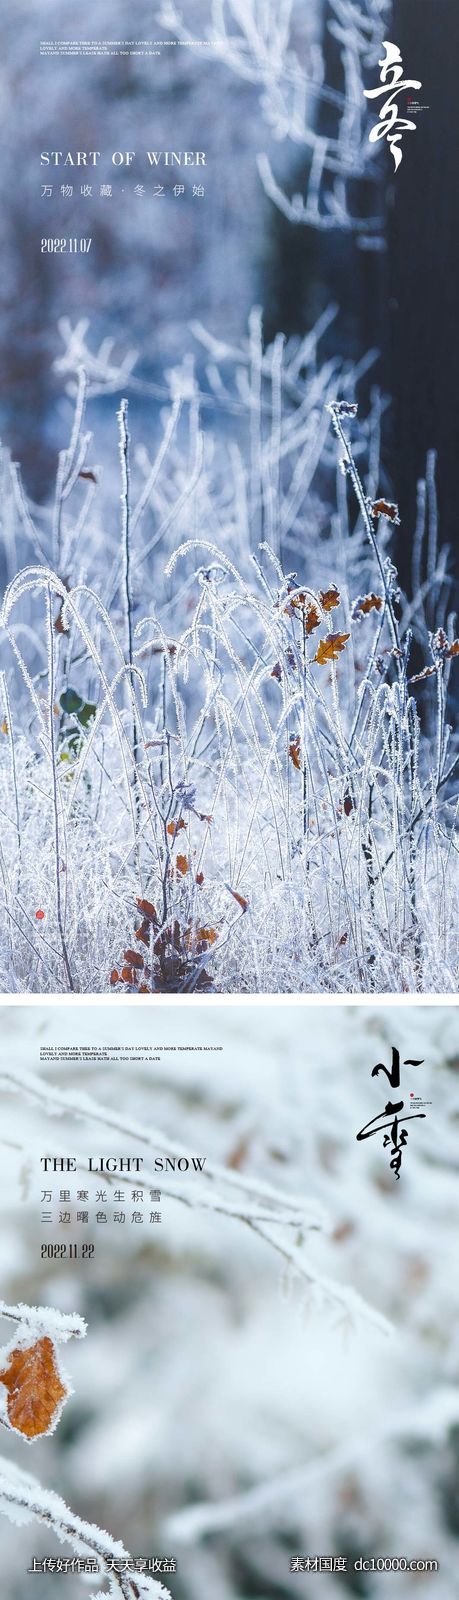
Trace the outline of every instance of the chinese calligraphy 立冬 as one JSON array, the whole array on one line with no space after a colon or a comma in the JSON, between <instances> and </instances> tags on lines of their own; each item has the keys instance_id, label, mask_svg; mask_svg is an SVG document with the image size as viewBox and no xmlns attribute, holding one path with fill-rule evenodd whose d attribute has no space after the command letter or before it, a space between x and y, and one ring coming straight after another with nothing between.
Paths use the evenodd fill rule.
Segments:
<instances>
[{"instance_id":1,"label":"chinese calligraphy \u7acb\u51ac","mask_svg":"<svg viewBox=\"0 0 459 1600\"><path fill-rule=\"evenodd\" d=\"M381 68L380 87L363 91L366 98L375 98L386 93L387 86L390 91L379 112L379 121L370 131L369 140L373 143L386 136L393 156L395 168L399 168L402 158L402 150L400 146L402 132L407 129L414 130L417 124L408 118L399 117L397 95L403 90L418 89L422 87L421 81L404 79L400 48L388 41L383 41L386 55L379 63Z\"/></svg>"}]
</instances>

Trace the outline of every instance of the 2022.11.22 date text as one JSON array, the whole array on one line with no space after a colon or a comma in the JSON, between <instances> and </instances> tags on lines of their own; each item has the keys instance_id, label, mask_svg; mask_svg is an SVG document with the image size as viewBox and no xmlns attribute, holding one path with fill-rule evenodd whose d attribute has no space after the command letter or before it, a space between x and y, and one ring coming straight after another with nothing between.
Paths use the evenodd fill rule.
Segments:
<instances>
[{"instance_id":1,"label":"2022.11.22 date text","mask_svg":"<svg viewBox=\"0 0 459 1600\"><path fill-rule=\"evenodd\" d=\"M95 1254L95 1244L88 1242L84 1242L80 1244L72 1242L66 1243L41 1243L41 1259L73 1259L92 1260Z\"/></svg>"}]
</instances>

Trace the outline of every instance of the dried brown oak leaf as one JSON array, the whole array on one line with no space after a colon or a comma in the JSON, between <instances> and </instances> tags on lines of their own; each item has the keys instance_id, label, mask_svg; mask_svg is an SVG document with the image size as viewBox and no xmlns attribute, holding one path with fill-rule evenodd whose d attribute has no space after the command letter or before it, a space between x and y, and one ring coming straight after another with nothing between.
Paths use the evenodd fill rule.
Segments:
<instances>
[{"instance_id":1,"label":"dried brown oak leaf","mask_svg":"<svg viewBox=\"0 0 459 1600\"><path fill-rule=\"evenodd\" d=\"M175 863L176 871L184 876L188 872L190 865L189 858L184 855L178 854Z\"/></svg>"},{"instance_id":2,"label":"dried brown oak leaf","mask_svg":"<svg viewBox=\"0 0 459 1600\"><path fill-rule=\"evenodd\" d=\"M319 592L319 598L323 609L327 612L340 604L340 594L336 585L332 583L327 590Z\"/></svg>"},{"instance_id":3,"label":"dried brown oak leaf","mask_svg":"<svg viewBox=\"0 0 459 1600\"><path fill-rule=\"evenodd\" d=\"M123 965L121 971L120 978L122 982L134 987L137 985L138 977L138 971L131 965Z\"/></svg>"},{"instance_id":4,"label":"dried brown oak leaf","mask_svg":"<svg viewBox=\"0 0 459 1600\"><path fill-rule=\"evenodd\" d=\"M155 923L157 922L157 913L154 904L143 898L138 897L136 900L136 904L143 917Z\"/></svg>"},{"instance_id":5,"label":"dried brown oak leaf","mask_svg":"<svg viewBox=\"0 0 459 1600\"><path fill-rule=\"evenodd\" d=\"M311 600L305 591L300 591L292 596L285 608L285 614L294 617L298 614L299 611L303 611L304 617L304 622L306 634L309 635L320 625L321 618L316 605Z\"/></svg>"},{"instance_id":6,"label":"dried brown oak leaf","mask_svg":"<svg viewBox=\"0 0 459 1600\"><path fill-rule=\"evenodd\" d=\"M229 884L225 884L227 889L241 908L243 912L246 912L249 906L249 901L241 894L237 891L232 888Z\"/></svg>"},{"instance_id":7,"label":"dried brown oak leaf","mask_svg":"<svg viewBox=\"0 0 459 1600\"><path fill-rule=\"evenodd\" d=\"M64 627L62 619L62 615L63 607L64 602L62 602L59 608L59 610L54 623L54 629L57 634L63 635L69 632L68 627Z\"/></svg>"},{"instance_id":8,"label":"dried brown oak leaf","mask_svg":"<svg viewBox=\"0 0 459 1600\"><path fill-rule=\"evenodd\" d=\"M167 824L167 830L168 834L175 838L179 831L185 828L185 824L184 820L180 818L176 821L172 821Z\"/></svg>"},{"instance_id":9,"label":"dried brown oak leaf","mask_svg":"<svg viewBox=\"0 0 459 1600\"><path fill-rule=\"evenodd\" d=\"M288 754L296 770L301 771L301 749L299 735L295 735L290 738Z\"/></svg>"},{"instance_id":10,"label":"dried brown oak leaf","mask_svg":"<svg viewBox=\"0 0 459 1600\"><path fill-rule=\"evenodd\" d=\"M124 950L124 961L133 967L139 969L143 968L144 964L142 956L135 950L129 947Z\"/></svg>"},{"instance_id":11,"label":"dried brown oak leaf","mask_svg":"<svg viewBox=\"0 0 459 1600\"><path fill-rule=\"evenodd\" d=\"M185 933L185 943L187 950L193 954L196 953L200 954L217 941L217 931L211 927L197 927L187 929Z\"/></svg>"},{"instance_id":12,"label":"dried brown oak leaf","mask_svg":"<svg viewBox=\"0 0 459 1600\"><path fill-rule=\"evenodd\" d=\"M357 597L352 606L352 615L353 619L357 619L362 616L367 615L373 610L380 611L383 604L383 597L372 592L364 596Z\"/></svg>"},{"instance_id":13,"label":"dried brown oak leaf","mask_svg":"<svg viewBox=\"0 0 459 1600\"><path fill-rule=\"evenodd\" d=\"M337 659L344 648L346 643L350 636L349 633L331 633L324 639L320 640L318 646L314 660L319 664L326 664Z\"/></svg>"},{"instance_id":14,"label":"dried brown oak leaf","mask_svg":"<svg viewBox=\"0 0 459 1600\"><path fill-rule=\"evenodd\" d=\"M393 524L398 525L400 522L399 511L396 503L389 502L383 498L367 503L371 514L375 518L382 516L386 516Z\"/></svg>"},{"instance_id":15,"label":"dried brown oak leaf","mask_svg":"<svg viewBox=\"0 0 459 1600\"><path fill-rule=\"evenodd\" d=\"M414 683L423 681L429 677L438 673L441 669L440 663L436 663L435 665L428 666L418 673L408 679L410 685Z\"/></svg>"},{"instance_id":16,"label":"dried brown oak leaf","mask_svg":"<svg viewBox=\"0 0 459 1600\"><path fill-rule=\"evenodd\" d=\"M306 634L309 636L320 624L321 619L315 604L309 603L305 611L305 624Z\"/></svg>"},{"instance_id":17,"label":"dried brown oak leaf","mask_svg":"<svg viewBox=\"0 0 459 1600\"><path fill-rule=\"evenodd\" d=\"M306 592L302 590L292 593L290 584L287 591L290 597L287 604L284 609L286 615L291 616L295 616L296 612L304 607L306 600Z\"/></svg>"},{"instance_id":18,"label":"dried brown oak leaf","mask_svg":"<svg viewBox=\"0 0 459 1600\"><path fill-rule=\"evenodd\" d=\"M15 1348L9 1355L7 1366L0 1374L0 1381L8 1391L7 1408L8 1418L12 1427L30 1440L48 1433L57 1419L63 1401L67 1398L70 1391L62 1382L57 1365L55 1347L49 1336L43 1336L31 1346L24 1348Z\"/></svg>"}]
</instances>

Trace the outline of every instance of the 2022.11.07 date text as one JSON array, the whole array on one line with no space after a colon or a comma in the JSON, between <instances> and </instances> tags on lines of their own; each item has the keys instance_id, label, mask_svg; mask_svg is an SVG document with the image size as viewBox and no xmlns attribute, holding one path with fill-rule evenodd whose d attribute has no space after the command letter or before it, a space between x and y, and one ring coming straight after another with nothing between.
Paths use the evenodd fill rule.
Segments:
<instances>
[{"instance_id":1,"label":"2022.11.07 date text","mask_svg":"<svg viewBox=\"0 0 459 1600\"><path fill-rule=\"evenodd\" d=\"M63 237L41 237L41 253L57 254L66 253L70 254L83 253L88 254L91 247L92 241L92 237L74 237L64 238Z\"/></svg>"},{"instance_id":2,"label":"2022.11.07 date text","mask_svg":"<svg viewBox=\"0 0 459 1600\"><path fill-rule=\"evenodd\" d=\"M95 1244L88 1242L83 1242L81 1245L73 1242L66 1243L41 1243L41 1259L75 1259L90 1260L94 1258L95 1252Z\"/></svg>"}]
</instances>

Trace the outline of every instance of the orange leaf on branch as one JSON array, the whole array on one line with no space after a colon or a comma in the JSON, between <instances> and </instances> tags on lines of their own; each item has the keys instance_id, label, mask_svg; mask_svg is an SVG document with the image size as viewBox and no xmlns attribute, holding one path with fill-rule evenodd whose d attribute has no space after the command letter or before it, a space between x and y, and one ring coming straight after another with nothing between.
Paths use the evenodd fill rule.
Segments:
<instances>
[{"instance_id":1,"label":"orange leaf on branch","mask_svg":"<svg viewBox=\"0 0 459 1600\"><path fill-rule=\"evenodd\" d=\"M441 664L439 662L434 665L428 666L418 673L409 678L408 682L410 685L424 680L441 671Z\"/></svg>"},{"instance_id":2,"label":"orange leaf on branch","mask_svg":"<svg viewBox=\"0 0 459 1600\"><path fill-rule=\"evenodd\" d=\"M226 884L226 888L240 906L243 912L247 911L249 904L248 900L237 891L232 888L229 884Z\"/></svg>"},{"instance_id":3,"label":"orange leaf on branch","mask_svg":"<svg viewBox=\"0 0 459 1600\"><path fill-rule=\"evenodd\" d=\"M157 914L155 906L152 903L145 899L138 897L136 900L136 904L139 910L145 918L154 922L157 922Z\"/></svg>"},{"instance_id":4,"label":"orange leaf on branch","mask_svg":"<svg viewBox=\"0 0 459 1600\"><path fill-rule=\"evenodd\" d=\"M361 596L357 597L352 606L352 618L357 619L368 614L373 610L380 611L383 604L383 598L373 592L365 596Z\"/></svg>"},{"instance_id":5,"label":"orange leaf on branch","mask_svg":"<svg viewBox=\"0 0 459 1600\"><path fill-rule=\"evenodd\" d=\"M180 854L176 857L175 866L177 872L184 876L189 871L190 863L189 858L184 855Z\"/></svg>"},{"instance_id":6,"label":"orange leaf on branch","mask_svg":"<svg viewBox=\"0 0 459 1600\"><path fill-rule=\"evenodd\" d=\"M320 616L317 607L306 592L302 590L292 596L285 608L285 614L294 618L301 610L303 613L306 633L310 635L314 629L320 625ZM276 667L271 675L277 676Z\"/></svg>"},{"instance_id":7,"label":"orange leaf on branch","mask_svg":"<svg viewBox=\"0 0 459 1600\"><path fill-rule=\"evenodd\" d=\"M314 661L322 665L338 659L344 648L346 643L350 636L349 633L329 633L326 638L319 641Z\"/></svg>"},{"instance_id":8,"label":"orange leaf on branch","mask_svg":"<svg viewBox=\"0 0 459 1600\"><path fill-rule=\"evenodd\" d=\"M300 739L298 735L295 735L290 738L288 754L296 770L301 771L301 754Z\"/></svg>"},{"instance_id":9,"label":"orange leaf on branch","mask_svg":"<svg viewBox=\"0 0 459 1600\"><path fill-rule=\"evenodd\" d=\"M185 823L183 819L179 819L176 821L172 821L167 824L167 831L169 835L173 838L175 838L179 831L185 828Z\"/></svg>"},{"instance_id":10,"label":"orange leaf on branch","mask_svg":"<svg viewBox=\"0 0 459 1600\"><path fill-rule=\"evenodd\" d=\"M336 585L332 583L327 590L319 592L319 598L323 609L327 612L340 604L340 594Z\"/></svg>"},{"instance_id":11,"label":"orange leaf on branch","mask_svg":"<svg viewBox=\"0 0 459 1600\"><path fill-rule=\"evenodd\" d=\"M187 930L185 936L185 942L188 949L199 954L203 953L207 948L216 942L217 938L217 933L215 929L211 927L198 927L196 928Z\"/></svg>"},{"instance_id":12,"label":"orange leaf on branch","mask_svg":"<svg viewBox=\"0 0 459 1600\"><path fill-rule=\"evenodd\" d=\"M284 609L286 615L294 616L296 611L303 608L306 602L306 592L302 590L297 590L296 592L292 592L292 586L289 584L288 589L289 599L287 604Z\"/></svg>"},{"instance_id":13,"label":"orange leaf on branch","mask_svg":"<svg viewBox=\"0 0 459 1600\"><path fill-rule=\"evenodd\" d=\"M124 952L124 961L129 964L129 966L139 969L143 968L144 964L143 957L138 952L128 947Z\"/></svg>"},{"instance_id":14,"label":"orange leaf on branch","mask_svg":"<svg viewBox=\"0 0 459 1600\"><path fill-rule=\"evenodd\" d=\"M58 1368L54 1344L47 1335L36 1341L32 1346L15 1348L9 1355L7 1366L0 1374L0 1381L7 1390L7 1414L12 1428L24 1435L30 1440L50 1432L58 1417L62 1404L68 1396L69 1391L62 1381Z\"/></svg>"},{"instance_id":15,"label":"orange leaf on branch","mask_svg":"<svg viewBox=\"0 0 459 1600\"><path fill-rule=\"evenodd\" d=\"M309 637L315 629L320 626L321 619L316 606L312 602L306 607L305 614L305 627L306 633Z\"/></svg>"},{"instance_id":16,"label":"orange leaf on branch","mask_svg":"<svg viewBox=\"0 0 459 1600\"><path fill-rule=\"evenodd\" d=\"M377 500L368 502L368 508L373 518L378 518L385 515L394 525L399 525L400 520L398 507L396 503L389 502L383 498Z\"/></svg>"}]
</instances>

